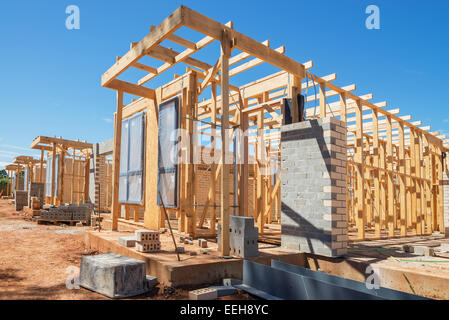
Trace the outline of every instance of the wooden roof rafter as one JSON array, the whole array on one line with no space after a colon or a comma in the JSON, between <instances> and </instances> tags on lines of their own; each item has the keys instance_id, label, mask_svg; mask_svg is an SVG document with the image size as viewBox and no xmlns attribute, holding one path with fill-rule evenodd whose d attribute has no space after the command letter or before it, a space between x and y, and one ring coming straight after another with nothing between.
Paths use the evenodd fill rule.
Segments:
<instances>
[{"instance_id":1,"label":"wooden roof rafter","mask_svg":"<svg viewBox=\"0 0 449 320\"><path fill-rule=\"evenodd\" d=\"M40 160L36 159L35 159L31 156L20 155L20 156L15 157L13 161L14 164L23 165L32 165L36 164L40 162Z\"/></svg>"},{"instance_id":2,"label":"wooden roof rafter","mask_svg":"<svg viewBox=\"0 0 449 320\"><path fill-rule=\"evenodd\" d=\"M305 69L303 65L284 55L285 48L270 49L268 41L261 43L233 29L232 23L222 24L184 6L180 6L159 25L150 27L150 33L140 41L132 44L130 50L122 57L102 75L102 86L139 96L155 99L155 90L141 86L180 61L200 69L206 74L212 66L190 57L194 53L216 40L221 41L223 32L228 32L233 49L241 50L243 52L230 59L233 64L250 57L256 58L231 70L231 74L237 74L261 63L266 62L286 71L299 78L304 76ZM131 66L149 72L146 76L140 79L137 84L115 79ZM174 34L183 25L207 36L195 43ZM144 65L138 60L147 55L152 56L165 62L161 67L157 68ZM165 39L181 45L188 48L182 52L177 52L169 48L164 48L161 44Z\"/></svg>"},{"instance_id":3,"label":"wooden roof rafter","mask_svg":"<svg viewBox=\"0 0 449 320\"><path fill-rule=\"evenodd\" d=\"M90 149L94 146L90 143L80 141L63 139L61 137L57 138L56 137L38 136L33 141L31 144L31 149L41 149L46 146L49 147L50 145L50 150L46 150L48 151L52 150L52 145L54 144L63 149L69 148L84 149Z\"/></svg>"}]
</instances>

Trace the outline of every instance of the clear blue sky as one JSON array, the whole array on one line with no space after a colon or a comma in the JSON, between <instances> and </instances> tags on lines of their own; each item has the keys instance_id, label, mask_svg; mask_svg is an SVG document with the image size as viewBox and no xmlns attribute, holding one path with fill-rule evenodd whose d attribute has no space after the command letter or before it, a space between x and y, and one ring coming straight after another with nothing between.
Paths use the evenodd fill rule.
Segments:
<instances>
[{"instance_id":1,"label":"clear blue sky","mask_svg":"<svg viewBox=\"0 0 449 320\"><path fill-rule=\"evenodd\" d=\"M113 137L113 113L115 109L115 91L100 87L101 76L115 61L115 56L125 54L131 41L138 41L149 32L150 24L158 24L182 3L223 23L232 20L236 29L260 41L270 39L272 47L286 45L286 55L300 62L314 60L312 72L320 76L336 72L338 77L336 84L341 86L357 83L357 94L374 93L374 102L387 100L390 108L401 108L401 114L411 114L414 120L422 120L424 125L432 125L432 130L446 131L449 124L449 112L446 101L449 85L449 18L449 0L419 1L361 1L353 0L333 1L246 1L159 1L47 0L31 1L9 1L2 3L0 13L0 168L19 154L38 155L29 149L30 142L38 135L59 136L70 139L81 138L93 143ZM81 30L66 30L66 6L76 4L81 12ZM366 8L370 3L380 7L380 30L365 29ZM242 75L237 81L239 85L256 79ZM213 64L217 54L206 61Z\"/></svg>"}]
</instances>

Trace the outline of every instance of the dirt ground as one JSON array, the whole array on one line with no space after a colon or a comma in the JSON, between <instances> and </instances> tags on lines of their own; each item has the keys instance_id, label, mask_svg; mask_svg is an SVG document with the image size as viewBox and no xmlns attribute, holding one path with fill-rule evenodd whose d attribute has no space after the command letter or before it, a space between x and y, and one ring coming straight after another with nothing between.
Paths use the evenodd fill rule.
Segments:
<instances>
[{"instance_id":1,"label":"dirt ground","mask_svg":"<svg viewBox=\"0 0 449 320\"><path fill-rule=\"evenodd\" d=\"M65 280L79 268L82 255L87 254L96 254L96 252L89 252L85 250L83 241L85 232L88 227L75 227L56 225L40 225L24 218L20 212L15 212L13 205L9 204L9 200L0 200L0 299L20 299L87 300L109 299L104 296L83 288L77 289L68 289ZM187 299L189 291L177 289L174 293L164 294L164 288L158 287L148 294L136 297L133 299ZM252 299L246 293L222 298L226 299Z\"/></svg>"}]
</instances>

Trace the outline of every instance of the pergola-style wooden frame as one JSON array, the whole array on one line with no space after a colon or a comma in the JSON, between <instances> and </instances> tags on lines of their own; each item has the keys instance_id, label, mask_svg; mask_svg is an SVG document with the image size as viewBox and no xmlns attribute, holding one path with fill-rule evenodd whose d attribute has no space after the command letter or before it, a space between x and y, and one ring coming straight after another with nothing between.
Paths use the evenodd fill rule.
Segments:
<instances>
[{"instance_id":1,"label":"pergola-style wooden frame","mask_svg":"<svg viewBox=\"0 0 449 320\"><path fill-rule=\"evenodd\" d=\"M16 164L10 164L5 166L5 170L7 171L8 175L7 194L8 196L12 196L12 187L13 175L15 172L17 177L16 182L16 190L18 189L19 185L19 174L25 169L24 166Z\"/></svg>"},{"instance_id":2,"label":"pergola-style wooden frame","mask_svg":"<svg viewBox=\"0 0 449 320\"><path fill-rule=\"evenodd\" d=\"M28 191L28 187L30 182L35 182L35 178L33 175L33 167L40 163L41 162L37 159L32 158L34 157L21 155L14 158L13 163L18 165L22 165L26 171L27 169L29 173L29 175L27 175L27 181L24 181L25 186L25 190Z\"/></svg>"},{"instance_id":3,"label":"pergola-style wooden frame","mask_svg":"<svg viewBox=\"0 0 449 320\"><path fill-rule=\"evenodd\" d=\"M56 154L60 153L60 162L58 176L58 195L54 196L56 186L55 185L55 174L52 174L51 192L52 196L50 197L46 197L46 202L55 205L60 205L64 198L64 177L69 175L65 172L63 164L66 157L72 158L72 183L70 199L71 199L71 203L81 203L88 199L89 199L89 161L92 148L92 144L84 141L62 139L61 137L57 137L37 136L30 145L31 149L41 150L40 163L42 169L44 161L44 152L47 151L47 158L50 154L53 159L56 159ZM79 177L84 179L84 190L78 195L74 193L75 174L74 176L76 162L78 164L80 173L81 168L81 163L85 163L85 170L84 175ZM52 165L51 172L54 173L56 164L53 160ZM41 171L40 181L43 182L43 175Z\"/></svg>"},{"instance_id":4,"label":"pergola-style wooden frame","mask_svg":"<svg viewBox=\"0 0 449 320\"><path fill-rule=\"evenodd\" d=\"M235 30L232 23L223 24L182 5L140 41L132 43L130 50L102 75L102 86L117 90L117 110L115 116L113 175L112 228L117 231L119 214L118 187L122 119L148 107L156 109L160 103L180 93L183 101L182 127L193 133L193 122L211 119L199 130L215 129L218 124L221 128L221 164L211 166L211 182L208 201L214 203L216 179L220 174L220 218L223 230L229 229L230 201L230 164L225 163L225 150L229 149L229 142L225 137L232 124L257 135L245 138L241 151L245 162L239 166L238 180L233 184L240 215L248 216L249 144L256 143L256 155L266 151L271 161L280 162L280 127L283 123L283 98L292 99L293 122L300 121L297 109L297 95L312 88L318 88L318 94L306 96L306 103L316 103L317 107L305 109L305 119L333 116L345 122L348 128L348 174L347 186L338 186L348 188L348 222L356 224L358 240L364 239L366 230L374 226L375 236L380 236L381 229L386 228L391 237L398 226L401 235L407 235L407 227L419 235L427 225L425 233L442 228L442 190L440 181L443 168L437 158L447 151L439 132L428 132L431 127L419 127L422 122L409 122L412 116L398 116L399 109L385 110L386 102L372 103L373 94L359 96L353 93L355 85L340 87L333 84L336 74L319 77L307 71L313 67L313 62L300 63L284 55L285 47L270 48L269 41L259 42ZM261 170L270 166L257 161L254 167L255 190L253 216L257 222L260 233L265 233L264 225L271 222L273 206L278 212L280 178L273 187L270 179L261 177ZM197 224L203 225L207 204L201 213L190 205L195 204L195 166L182 164L181 168L184 187L181 198L179 230L196 235ZM145 194L145 227L160 227L163 219L156 205L157 196L154 191L157 180L156 166L157 162L157 140L147 138L147 148L152 148L152 154L147 153L145 179L146 189L152 189L152 195ZM231 77L265 62L277 67L282 71L239 87L230 84ZM187 64L187 73L155 90L144 85L179 63ZM220 56L213 65L190 57L214 41L219 41L221 46ZM182 27L186 27L206 35L199 42L193 42L173 34ZM131 67L148 72L135 83L119 80L119 76ZM152 67L139 62L145 55L164 61L160 67ZM221 232L221 253L229 256L229 233ZM166 40L185 46L185 50L179 53L160 44ZM125 92L142 98L124 107L123 98ZM206 87L211 87L211 99L199 102L198 98ZM153 114L148 116L149 124L157 131L157 117ZM365 213L366 208L372 208L375 201L376 213ZM215 233L215 217L213 213L210 228ZM406 155L413 160L408 168ZM240 50L240 54L230 55L234 49ZM217 85L221 86L221 95L217 96ZM399 197L392 196L397 188ZM418 220L428 222L417 225ZM330 102L334 97L339 101Z\"/></svg>"}]
</instances>

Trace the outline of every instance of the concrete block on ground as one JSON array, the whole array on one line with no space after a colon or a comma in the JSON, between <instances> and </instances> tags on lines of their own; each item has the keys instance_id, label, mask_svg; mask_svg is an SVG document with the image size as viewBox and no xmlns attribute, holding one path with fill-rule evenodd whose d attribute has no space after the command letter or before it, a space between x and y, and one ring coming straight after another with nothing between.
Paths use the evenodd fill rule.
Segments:
<instances>
[{"instance_id":1,"label":"concrete block on ground","mask_svg":"<svg viewBox=\"0 0 449 320\"><path fill-rule=\"evenodd\" d=\"M148 275L147 274L145 279L147 287L149 289L151 289L159 283L156 277Z\"/></svg>"},{"instance_id":2,"label":"concrete block on ground","mask_svg":"<svg viewBox=\"0 0 449 320\"><path fill-rule=\"evenodd\" d=\"M189 299L192 300L213 300L217 298L218 296L217 290L209 288L203 288L205 289L201 289L190 291L189 294Z\"/></svg>"},{"instance_id":3,"label":"concrete block on ground","mask_svg":"<svg viewBox=\"0 0 449 320\"><path fill-rule=\"evenodd\" d=\"M235 216L230 216L230 252L232 255L244 258L252 258L258 256L258 228L254 226L254 218Z\"/></svg>"},{"instance_id":4,"label":"concrete block on ground","mask_svg":"<svg viewBox=\"0 0 449 320\"><path fill-rule=\"evenodd\" d=\"M213 289L217 291L217 295L218 297L227 296L235 294L237 294L237 289L232 286L211 286L210 289Z\"/></svg>"},{"instance_id":5,"label":"concrete block on ground","mask_svg":"<svg viewBox=\"0 0 449 320\"><path fill-rule=\"evenodd\" d=\"M205 239L198 239L198 243L199 247L203 248L207 248L208 246L207 240Z\"/></svg>"},{"instance_id":6,"label":"concrete block on ground","mask_svg":"<svg viewBox=\"0 0 449 320\"><path fill-rule=\"evenodd\" d=\"M122 237L119 237L118 241L120 245L122 245L126 247L134 247L136 244L136 238L133 236L126 236Z\"/></svg>"},{"instance_id":7,"label":"concrete block on ground","mask_svg":"<svg viewBox=\"0 0 449 320\"><path fill-rule=\"evenodd\" d=\"M185 248L182 246L177 246L177 252L182 254L185 253Z\"/></svg>"},{"instance_id":8,"label":"concrete block on ground","mask_svg":"<svg viewBox=\"0 0 449 320\"><path fill-rule=\"evenodd\" d=\"M82 222L78 222L77 224L76 222L76 227L83 227L84 226Z\"/></svg>"},{"instance_id":9,"label":"concrete block on ground","mask_svg":"<svg viewBox=\"0 0 449 320\"><path fill-rule=\"evenodd\" d=\"M113 253L104 254L89 256L83 256L81 260L80 275L80 286L107 296L111 298L122 298L139 295L148 291L146 283L145 266L145 262L135 259Z\"/></svg>"},{"instance_id":10,"label":"concrete block on ground","mask_svg":"<svg viewBox=\"0 0 449 320\"><path fill-rule=\"evenodd\" d=\"M158 241L160 240L159 233L158 231L152 230L136 230L135 233L136 241L140 242L147 241Z\"/></svg>"},{"instance_id":11,"label":"concrete block on ground","mask_svg":"<svg viewBox=\"0 0 449 320\"><path fill-rule=\"evenodd\" d=\"M24 208L23 207L28 205L28 195L27 191L17 190L15 192L15 209L16 211L20 211Z\"/></svg>"},{"instance_id":12,"label":"concrete block on ground","mask_svg":"<svg viewBox=\"0 0 449 320\"><path fill-rule=\"evenodd\" d=\"M136 250L140 252L156 252L160 251L161 245L159 241L148 241L144 242L136 242L135 247L136 245Z\"/></svg>"},{"instance_id":13,"label":"concrete block on ground","mask_svg":"<svg viewBox=\"0 0 449 320\"><path fill-rule=\"evenodd\" d=\"M28 206L31 207L31 199L32 197L36 197L40 199L40 205L42 206L44 202L44 183L34 182L30 182L29 186L28 195Z\"/></svg>"},{"instance_id":14,"label":"concrete block on ground","mask_svg":"<svg viewBox=\"0 0 449 320\"><path fill-rule=\"evenodd\" d=\"M411 253L413 253L417 255L426 256L435 256L435 254L434 249L429 247L423 246L416 246L404 245L403 248L404 252Z\"/></svg>"},{"instance_id":15,"label":"concrete block on ground","mask_svg":"<svg viewBox=\"0 0 449 320\"><path fill-rule=\"evenodd\" d=\"M440 250L444 252L449 252L449 243L441 243L441 245Z\"/></svg>"},{"instance_id":16,"label":"concrete block on ground","mask_svg":"<svg viewBox=\"0 0 449 320\"><path fill-rule=\"evenodd\" d=\"M242 284L242 280L229 278L224 278L223 281L223 286L231 286L238 285Z\"/></svg>"}]
</instances>

